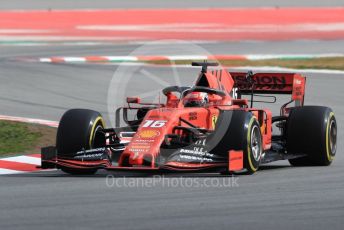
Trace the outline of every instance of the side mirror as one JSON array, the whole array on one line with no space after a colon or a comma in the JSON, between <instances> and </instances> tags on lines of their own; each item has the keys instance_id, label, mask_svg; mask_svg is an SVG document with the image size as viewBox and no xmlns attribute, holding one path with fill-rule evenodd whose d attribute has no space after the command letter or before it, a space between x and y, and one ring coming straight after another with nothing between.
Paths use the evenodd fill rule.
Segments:
<instances>
[{"instance_id":1,"label":"side mirror","mask_svg":"<svg viewBox=\"0 0 344 230\"><path fill-rule=\"evenodd\" d=\"M127 97L126 101L128 102L126 103L136 103L137 104L141 102L141 99L138 97Z\"/></svg>"}]
</instances>

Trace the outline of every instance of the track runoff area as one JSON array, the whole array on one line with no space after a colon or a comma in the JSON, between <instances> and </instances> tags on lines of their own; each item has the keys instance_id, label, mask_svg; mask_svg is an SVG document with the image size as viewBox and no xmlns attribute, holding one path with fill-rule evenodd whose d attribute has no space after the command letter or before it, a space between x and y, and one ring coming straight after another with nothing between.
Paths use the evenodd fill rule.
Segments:
<instances>
[{"instance_id":1,"label":"track runoff area","mask_svg":"<svg viewBox=\"0 0 344 230\"><path fill-rule=\"evenodd\" d=\"M225 8L223 9L128 9L106 10L59 10L45 11L41 10L31 11L0 11L0 33L2 42L27 41L61 41L65 40L82 41L131 41L169 39L218 41L265 40L321 39L344 39L344 8L246 8L231 9Z\"/></svg>"}]
</instances>

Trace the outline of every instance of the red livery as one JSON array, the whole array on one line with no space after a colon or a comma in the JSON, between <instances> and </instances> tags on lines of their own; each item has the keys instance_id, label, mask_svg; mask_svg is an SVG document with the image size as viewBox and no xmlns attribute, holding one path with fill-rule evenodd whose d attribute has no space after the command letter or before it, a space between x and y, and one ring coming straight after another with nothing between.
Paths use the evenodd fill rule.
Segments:
<instances>
[{"instance_id":1,"label":"red livery","mask_svg":"<svg viewBox=\"0 0 344 230\"><path fill-rule=\"evenodd\" d=\"M98 112L84 109L73 109L66 112L61 119L57 132L56 147L47 147L42 149L42 168L57 168L72 174L94 174L98 169L148 171L170 171L207 172L212 171L224 173L231 173L240 171L251 174L257 171L260 165L268 162L287 159L293 165L330 165L336 153L337 126L333 111L329 108L320 106L304 106L305 86L306 78L298 74L288 73L275 73L229 72L224 69L208 69L208 66L216 66L216 63L196 63L192 65L203 67L194 86L190 87L171 86L161 90L166 97L166 104L153 104L141 103L140 98L132 97L127 98L128 106L116 109L116 127L106 128L102 117ZM276 102L276 94L291 94L291 99L281 107L280 114L274 115L269 109L255 108L253 102ZM128 120L128 112L136 112L136 119ZM126 126L120 127L121 120L125 122Z\"/></svg>"}]
</instances>

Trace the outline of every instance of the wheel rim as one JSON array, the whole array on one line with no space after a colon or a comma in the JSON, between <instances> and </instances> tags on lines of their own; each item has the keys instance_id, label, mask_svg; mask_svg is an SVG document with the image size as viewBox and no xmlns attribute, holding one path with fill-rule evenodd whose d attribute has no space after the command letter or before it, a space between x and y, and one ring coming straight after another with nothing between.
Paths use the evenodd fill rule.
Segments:
<instances>
[{"instance_id":1,"label":"wheel rim","mask_svg":"<svg viewBox=\"0 0 344 230\"><path fill-rule=\"evenodd\" d=\"M330 148L330 152L333 156L335 154L337 145L336 141L337 139L337 129L336 124L334 120L331 120L329 131L329 138Z\"/></svg>"},{"instance_id":2,"label":"wheel rim","mask_svg":"<svg viewBox=\"0 0 344 230\"><path fill-rule=\"evenodd\" d=\"M261 137L259 128L256 126L253 127L251 134L251 146L252 154L255 160L255 161L259 161L261 156Z\"/></svg>"}]
</instances>

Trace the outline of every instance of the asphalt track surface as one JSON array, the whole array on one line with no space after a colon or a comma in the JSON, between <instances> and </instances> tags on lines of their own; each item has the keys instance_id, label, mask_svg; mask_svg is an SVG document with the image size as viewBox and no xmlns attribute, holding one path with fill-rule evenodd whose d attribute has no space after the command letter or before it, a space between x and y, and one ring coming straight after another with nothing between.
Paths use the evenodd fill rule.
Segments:
<instances>
[{"instance_id":1,"label":"asphalt track surface","mask_svg":"<svg viewBox=\"0 0 344 230\"><path fill-rule=\"evenodd\" d=\"M5 115L19 116L52 120L59 120L63 113L68 109L77 107L93 109L102 112L107 118L107 98L109 85L116 71L117 65L68 64L48 64L29 61L40 57L61 56L94 56L99 55L122 56L135 54L142 45L135 45L117 44L119 45L91 46L31 46L25 47L0 46L0 58L1 78L0 91L1 113ZM183 52L188 52L188 55L204 54L203 51L213 54L223 53L232 54L299 54L344 53L344 41L303 41L281 42L242 42L203 44L195 44L196 49L192 49L192 53L184 50L188 43L182 45L176 44L149 45L152 49L149 54L154 55L177 55ZM340 92L341 75L329 76L335 80L334 89L328 91L322 90L320 86L329 87L328 75L323 76L315 75L319 80L319 87L307 91L307 99L313 99L308 94L331 93L330 97L324 97L323 101L344 99ZM126 95L137 94L140 89L150 87L161 88L165 85L147 83L141 73L136 73L135 78L140 84L132 84L138 87L129 90ZM162 78L172 84L176 84L171 68L150 68L153 74ZM183 80L190 85L195 78L198 70L190 70L178 68ZM312 80L307 84L313 84Z\"/></svg>"},{"instance_id":2,"label":"asphalt track surface","mask_svg":"<svg viewBox=\"0 0 344 230\"><path fill-rule=\"evenodd\" d=\"M343 135L341 128L344 123L344 96L342 88L344 84L343 75L318 74L307 74L306 104L325 105L333 108L339 126L337 155L333 164L329 167L314 167L296 168L289 166L288 162L278 162L263 166L259 172L251 176L237 176L230 188L228 178L214 174L200 175L187 175L173 174L165 175L164 181L156 177L151 185L152 176L133 174L112 174L115 179L106 180L106 172L100 172L93 177L74 177L58 172L43 172L4 176L0 176L0 229L99 229L107 228L120 229L292 229L342 229L344 208L344 177ZM110 46L72 46L0 47L0 114L58 120L66 109L78 107L94 109L103 112L108 121L107 94L110 83L118 66L114 65L68 64L53 64L19 61L17 59L50 56L108 55L128 55L139 46L126 44ZM344 41L295 41L293 42L253 42L206 44L201 45L211 53L245 54L250 53L343 53ZM159 77L160 81L147 81L143 72L138 71L130 84L124 87L129 95L163 86L165 82L174 83L173 72L170 68L144 67L151 75ZM1 4L1 8L33 8L46 7L45 1L30 2L23 6L21 1L9 1ZM197 73L197 69L177 68L182 83L191 84ZM72 8L72 4L65 1L55 1L56 8ZM199 1L183 1L183 4L197 7ZM341 1L327 1L326 5L341 5ZM131 7L129 1L118 7ZM173 54L174 50L172 45L166 54ZM129 186L129 182L137 182L139 186ZM297 6L311 3L302 0ZM99 1L99 7L103 7L103 1ZM211 179L215 186L209 186ZM137 68L128 66L128 70ZM229 1L219 1L223 4ZM179 3L173 3L175 8ZM321 4L312 2L312 5Z\"/></svg>"},{"instance_id":3,"label":"asphalt track surface","mask_svg":"<svg viewBox=\"0 0 344 230\"><path fill-rule=\"evenodd\" d=\"M344 113L342 88L344 80L342 75L308 74L306 97L306 104L325 105L334 108L339 126L339 143L337 156L332 167L318 167L296 168L290 167L288 162L277 162L264 167L254 176L238 176L238 187L223 187L229 180L215 174L186 176L181 179L179 174L166 175L165 182L155 180L155 185L137 186L125 186L131 179L141 184L140 180L148 183L153 177L144 175L114 174L116 184L111 187L106 186L106 172L100 172L94 177L72 177L59 172L50 172L5 176L0 177L0 229L64 229L71 225L78 229L89 229L111 227L118 229L183 229L187 228L210 229L214 228L247 229L275 229L277 225L282 229L323 229L329 226L333 229L340 229L343 223L344 203L342 196L344 189L344 162L341 126L344 122ZM107 91L111 80L117 68L115 65L63 64L51 64L16 61L17 57L36 57L56 55L128 54L137 47L121 45L120 46L62 47L1 47L0 76L0 96L1 114L58 120L64 111L70 108L80 107L98 110L107 117ZM127 94L137 94L141 89L150 90L163 87L164 83L145 80L144 74L138 72L127 87ZM168 68L144 67L148 72L156 76L164 82L174 83L172 70ZM177 68L182 83L191 84L197 73L197 69ZM313 52L332 52L340 41L315 43ZM270 43L259 43L255 52L278 53L274 47L281 47L277 44L268 49ZM291 53L301 52L299 46L307 47L300 42L281 43ZM235 44L223 44L204 45L210 52L226 47L235 47ZM252 51L253 43L241 43L236 52ZM210 178L220 186L198 187L198 183L208 183ZM184 184L190 180L194 183L190 188ZM167 185L177 180L177 185ZM304 52L313 50L309 47Z\"/></svg>"}]
</instances>

